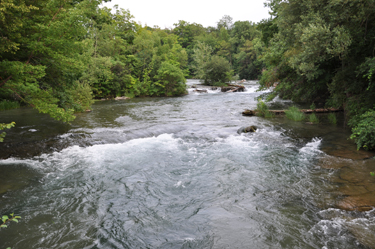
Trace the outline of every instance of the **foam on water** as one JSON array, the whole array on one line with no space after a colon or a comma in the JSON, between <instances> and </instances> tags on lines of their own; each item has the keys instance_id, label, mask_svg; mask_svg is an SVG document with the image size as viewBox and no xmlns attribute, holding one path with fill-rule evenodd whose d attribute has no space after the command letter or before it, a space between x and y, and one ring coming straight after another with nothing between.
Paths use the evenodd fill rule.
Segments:
<instances>
[{"instance_id":1,"label":"foam on water","mask_svg":"<svg viewBox=\"0 0 375 249\"><path fill-rule=\"evenodd\" d=\"M317 155L315 154L323 153L319 148L321 144L322 140L321 138L313 138L311 142L308 142L305 146L300 149L300 153L302 154L309 155Z\"/></svg>"}]
</instances>

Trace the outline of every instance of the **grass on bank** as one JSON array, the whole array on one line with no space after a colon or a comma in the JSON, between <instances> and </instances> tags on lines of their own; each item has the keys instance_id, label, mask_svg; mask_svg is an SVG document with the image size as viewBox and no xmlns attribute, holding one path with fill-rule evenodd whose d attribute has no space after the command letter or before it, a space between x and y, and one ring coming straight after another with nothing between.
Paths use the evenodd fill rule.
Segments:
<instances>
[{"instance_id":1,"label":"grass on bank","mask_svg":"<svg viewBox=\"0 0 375 249\"><path fill-rule=\"evenodd\" d=\"M259 98L257 105L257 115L260 116L267 118L271 118L275 116L274 113L269 112L268 106L261 100Z\"/></svg>"},{"instance_id":2,"label":"grass on bank","mask_svg":"<svg viewBox=\"0 0 375 249\"><path fill-rule=\"evenodd\" d=\"M301 121L305 120L305 114L299 110L296 106L292 106L287 110L285 111L286 117L289 119L296 121Z\"/></svg>"},{"instance_id":3,"label":"grass on bank","mask_svg":"<svg viewBox=\"0 0 375 249\"><path fill-rule=\"evenodd\" d=\"M0 111L8 110L13 109L20 108L20 103L16 101L13 101L3 100L1 101L0 102Z\"/></svg>"}]
</instances>

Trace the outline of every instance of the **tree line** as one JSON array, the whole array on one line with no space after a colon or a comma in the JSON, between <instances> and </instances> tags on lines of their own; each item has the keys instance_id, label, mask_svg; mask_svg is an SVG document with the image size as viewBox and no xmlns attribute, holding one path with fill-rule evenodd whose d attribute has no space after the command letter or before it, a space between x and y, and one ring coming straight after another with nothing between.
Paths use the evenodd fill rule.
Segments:
<instances>
[{"instance_id":1,"label":"tree line","mask_svg":"<svg viewBox=\"0 0 375 249\"><path fill-rule=\"evenodd\" d=\"M58 120L68 122L74 119L74 113L89 109L94 99L122 96L134 97L145 96L178 96L186 93L185 78L199 78L209 85L221 85L236 79L259 79L262 89L277 85L268 100L278 96L299 102L320 103L328 107L341 107L345 109L347 122L353 129L353 136L360 148L375 149L375 93L373 85L375 64L375 0L287 0L267 0L265 4L270 8L271 18L255 23L248 21L234 21L230 16L224 16L215 27L204 27L200 24L179 20L171 29L143 26L135 22L130 12L116 6L112 9L100 6L103 0L2 0L0 6L0 101L15 100L34 107Z\"/></svg>"}]
</instances>

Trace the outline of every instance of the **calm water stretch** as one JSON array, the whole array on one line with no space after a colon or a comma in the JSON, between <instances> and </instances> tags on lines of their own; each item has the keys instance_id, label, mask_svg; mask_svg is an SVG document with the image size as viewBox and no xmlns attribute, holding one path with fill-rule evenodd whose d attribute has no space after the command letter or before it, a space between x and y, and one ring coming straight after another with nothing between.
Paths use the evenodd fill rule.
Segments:
<instances>
[{"instance_id":1,"label":"calm water stretch","mask_svg":"<svg viewBox=\"0 0 375 249\"><path fill-rule=\"evenodd\" d=\"M247 91L242 93L222 93L217 90L210 90L206 93L196 93L189 89L189 95L173 98L143 98L127 100L96 102L91 113L79 114L71 125L61 124L30 109L6 111L0 113L0 122L16 121L17 127L9 131L5 141L0 148L0 155L5 159L0 161L0 214L15 213L23 217L19 223L0 230L0 248L123 248L371 248L375 227L375 211L359 212L342 211L335 206L343 195L339 190L343 182L333 180L344 171L333 166L343 164L364 173L371 184L375 187L375 177L371 178L369 171L375 171L375 159L362 160L351 141L347 140L349 132L340 125L325 124L323 115L321 124L313 125L290 121L282 117L270 119L241 116L243 109L256 109L256 98L266 92L256 92L256 82L245 82ZM251 125L259 127L256 133L238 134L237 129ZM275 100L270 108L287 108L292 102ZM336 156L335 152L357 156L356 160ZM199 81L189 80L189 86Z\"/></svg>"}]
</instances>

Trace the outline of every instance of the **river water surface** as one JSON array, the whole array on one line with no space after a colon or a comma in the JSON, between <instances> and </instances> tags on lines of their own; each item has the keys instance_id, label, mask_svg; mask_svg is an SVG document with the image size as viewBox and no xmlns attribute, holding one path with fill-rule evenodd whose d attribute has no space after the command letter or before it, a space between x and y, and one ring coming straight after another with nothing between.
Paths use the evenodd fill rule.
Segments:
<instances>
[{"instance_id":1,"label":"river water surface","mask_svg":"<svg viewBox=\"0 0 375 249\"><path fill-rule=\"evenodd\" d=\"M267 119L241 116L243 109L256 109L256 98L266 92L256 92L256 82L245 82L247 91L242 93L222 93L214 89L200 95L189 89L189 95L173 98L143 98L127 100L96 102L91 113L79 114L71 125L60 124L30 109L13 110L0 113L1 122L16 121L17 127L9 131L0 153L4 159L0 161L0 214L14 213L23 217L19 223L0 230L0 248L132 248L368 248L375 224L373 210L360 213L336 210L338 184L328 180L338 171L325 168L324 163L352 163L363 164L363 160L353 160L331 155L326 151L351 147L355 154L355 147L347 138L349 133L343 127L325 124L311 125L289 121L284 118ZM251 125L259 127L256 133L238 134L237 129ZM292 102L277 100L272 104L275 108L286 108ZM199 83L189 79L188 85ZM353 232L362 229L359 235Z\"/></svg>"}]
</instances>

